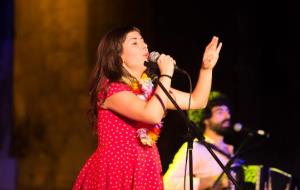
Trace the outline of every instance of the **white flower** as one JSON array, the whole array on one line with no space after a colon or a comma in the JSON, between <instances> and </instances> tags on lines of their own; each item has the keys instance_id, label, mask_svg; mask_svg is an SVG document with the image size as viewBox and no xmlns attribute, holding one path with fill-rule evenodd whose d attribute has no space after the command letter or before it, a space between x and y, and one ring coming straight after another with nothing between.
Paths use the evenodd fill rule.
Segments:
<instances>
[{"instance_id":1,"label":"white flower","mask_svg":"<svg viewBox=\"0 0 300 190\"><path fill-rule=\"evenodd\" d=\"M153 141L147 133L148 133L148 129L144 128L141 128L137 130L137 136L139 137L142 144L151 146L153 145Z\"/></svg>"}]
</instances>

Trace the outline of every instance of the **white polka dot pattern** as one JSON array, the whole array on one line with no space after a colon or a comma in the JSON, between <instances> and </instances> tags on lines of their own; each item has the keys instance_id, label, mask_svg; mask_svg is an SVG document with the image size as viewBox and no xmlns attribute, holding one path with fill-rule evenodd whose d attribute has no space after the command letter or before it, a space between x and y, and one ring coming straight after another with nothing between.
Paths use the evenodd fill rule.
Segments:
<instances>
[{"instance_id":1,"label":"white polka dot pattern","mask_svg":"<svg viewBox=\"0 0 300 190\"><path fill-rule=\"evenodd\" d=\"M159 153L156 146L151 147L142 145L137 138L136 130L141 127L149 127L149 126L129 119L121 116L107 109L100 109L98 113L98 148L87 161L81 170L72 190L163 190L162 171ZM106 96L108 97L115 93L122 91L131 91L130 87L121 83L115 82L111 83Z\"/></svg>"}]
</instances>

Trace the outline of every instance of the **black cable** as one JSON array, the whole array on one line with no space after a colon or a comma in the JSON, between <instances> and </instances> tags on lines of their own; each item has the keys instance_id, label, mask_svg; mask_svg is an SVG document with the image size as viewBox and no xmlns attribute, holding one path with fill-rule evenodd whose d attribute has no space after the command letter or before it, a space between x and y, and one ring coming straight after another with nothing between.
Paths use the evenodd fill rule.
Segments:
<instances>
[{"instance_id":1,"label":"black cable","mask_svg":"<svg viewBox=\"0 0 300 190\"><path fill-rule=\"evenodd\" d=\"M190 75L185 71L183 70L184 72L183 73L188 77L189 83L189 96L188 107L187 111L189 111L191 106L191 102L192 88L193 90L192 85L192 83ZM187 145L186 156L185 164L184 175L184 190L185 190L186 186L186 175L187 165L188 155L188 151L189 147ZM188 127L188 132L189 134L189 130L190 130ZM191 175L190 178L192 177Z\"/></svg>"}]
</instances>

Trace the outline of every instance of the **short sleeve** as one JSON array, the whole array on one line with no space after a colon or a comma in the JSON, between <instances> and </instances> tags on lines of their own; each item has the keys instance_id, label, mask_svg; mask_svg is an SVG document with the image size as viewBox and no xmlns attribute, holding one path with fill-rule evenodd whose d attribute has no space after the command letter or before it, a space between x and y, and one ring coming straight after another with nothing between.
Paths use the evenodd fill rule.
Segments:
<instances>
[{"instance_id":1,"label":"short sleeve","mask_svg":"<svg viewBox=\"0 0 300 190\"><path fill-rule=\"evenodd\" d=\"M129 86L126 84L119 82L113 82L109 84L107 93L107 97L109 97L114 94L122 91L132 91L130 87L131 86Z\"/></svg>"}]
</instances>

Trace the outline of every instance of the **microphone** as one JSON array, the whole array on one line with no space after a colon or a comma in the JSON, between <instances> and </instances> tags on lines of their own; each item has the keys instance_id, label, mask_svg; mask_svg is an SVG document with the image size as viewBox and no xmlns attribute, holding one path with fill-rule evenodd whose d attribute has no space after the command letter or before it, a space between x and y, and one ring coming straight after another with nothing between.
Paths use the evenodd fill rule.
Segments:
<instances>
[{"instance_id":1,"label":"microphone","mask_svg":"<svg viewBox=\"0 0 300 190\"><path fill-rule=\"evenodd\" d=\"M159 68L157 64L157 60L159 59L160 55L160 53L155 51L151 51L153 52L150 52L149 57L149 61L151 62L145 62L144 65L148 68L156 70L159 70ZM176 72L177 71L178 71L182 73L186 73L186 71L180 68L179 68L176 64L174 68Z\"/></svg>"},{"instance_id":2,"label":"microphone","mask_svg":"<svg viewBox=\"0 0 300 190\"><path fill-rule=\"evenodd\" d=\"M269 133L268 133L265 131L261 129L259 129L257 130L244 127L243 126L241 123L235 123L233 127L233 130L236 132L243 132L249 135L249 136L253 136L256 135L265 137L269 138L270 137Z\"/></svg>"}]
</instances>

